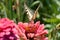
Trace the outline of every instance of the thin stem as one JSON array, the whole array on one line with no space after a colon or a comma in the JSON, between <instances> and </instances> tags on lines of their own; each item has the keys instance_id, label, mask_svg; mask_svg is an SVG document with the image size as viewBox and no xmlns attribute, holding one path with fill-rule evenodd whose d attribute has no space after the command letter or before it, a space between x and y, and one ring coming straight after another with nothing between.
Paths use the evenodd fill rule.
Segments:
<instances>
[{"instance_id":1,"label":"thin stem","mask_svg":"<svg viewBox=\"0 0 60 40\"><path fill-rule=\"evenodd\" d=\"M20 20L20 12L19 8L20 10L19 5L19 0L16 0L17 7L16 12L17 10L18 21Z\"/></svg>"}]
</instances>

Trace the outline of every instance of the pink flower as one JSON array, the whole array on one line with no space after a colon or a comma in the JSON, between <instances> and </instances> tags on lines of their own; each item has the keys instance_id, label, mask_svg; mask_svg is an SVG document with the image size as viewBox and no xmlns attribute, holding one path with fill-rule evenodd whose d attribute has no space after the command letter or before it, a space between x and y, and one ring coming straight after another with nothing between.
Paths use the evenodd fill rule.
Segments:
<instances>
[{"instance_id":1,"label":"pink flower","mask_svg":"<svg viewBox=\"0 0 60 40\"><path fill-rule=\"evenodd\" d=\"M48 40L48 38L45 35L48 34L48 31L44 29L44 24L40 24L39 20L38 22L34 23L34 21L32 21L28 23L22 23L22 22L19 22L18 25L20 29L20 32L21 34L20 35L22 38L24 37L25 38L25 40ZM24 35L23 34L24 34ZM23 36L22 36L23 35Z\"/></svg>"},{"instance_id":2,"label":"pink flower","mask_svg":"<svg viewBox=\"0 0 60 40\"><path fill-rule=\"evenodd\" d=\"M18 32L16 28L18 26L13 22L15 21L10 20L7 18L4 18L0 19L0 40L18 40L19 39L20 40L18 34Z\"/></svg>"}]
</instances>

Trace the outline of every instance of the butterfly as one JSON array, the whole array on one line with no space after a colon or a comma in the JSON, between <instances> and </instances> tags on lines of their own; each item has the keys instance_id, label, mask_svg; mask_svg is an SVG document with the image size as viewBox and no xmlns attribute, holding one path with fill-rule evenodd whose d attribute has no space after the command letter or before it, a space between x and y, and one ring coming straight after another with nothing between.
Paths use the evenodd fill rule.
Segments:
<instances>
[{"instance_id":1,"label":"butterfly","mask_svg":"<svg viewBox=\"0 0 60 40\"><path fill-rule=\"evenodd\" d=\"M32 12L34 11L30 9L26 4L27 3L24 3L24 7L27 13L29 21L31 21L35 19L37 17L38 13L38 11L40 6L40 4L34 12Z\"/></svg>"}]
</instances>

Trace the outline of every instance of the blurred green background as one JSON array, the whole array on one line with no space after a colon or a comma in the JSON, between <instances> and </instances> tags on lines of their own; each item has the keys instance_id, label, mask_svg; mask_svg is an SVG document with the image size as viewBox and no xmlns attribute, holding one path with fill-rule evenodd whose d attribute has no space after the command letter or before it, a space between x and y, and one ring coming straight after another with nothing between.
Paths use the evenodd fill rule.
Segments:
<instances>
[{"instance_id":1,"label":"blurred green background","mask_svg":"<svg viewBox=\"0 0 60 40\"><path fill-rule=\"evenodd\" d=\"M26 3L29 8L32 9L31 11L34 10L34 12L40 3L40 8L39 8L38 13L39 13L39 15L37 15L36 19L34 20L36 22L36 21L40 21L40 22L45 24L45 29L47 29L49 33L48 34L47 36L48 36L49 40L60 40L60 24L59 24L60 23L60 0L0 0L0 18L6 17L15 21L17 24L20 20L21 22L28 22L29 20L28 20L27 14L25 13L25 10L24 10L24 3L26 1ZM58 23L59 25L57 25ZM57 25L57 26L56 26Z\"/></svg>"}]
</instances>

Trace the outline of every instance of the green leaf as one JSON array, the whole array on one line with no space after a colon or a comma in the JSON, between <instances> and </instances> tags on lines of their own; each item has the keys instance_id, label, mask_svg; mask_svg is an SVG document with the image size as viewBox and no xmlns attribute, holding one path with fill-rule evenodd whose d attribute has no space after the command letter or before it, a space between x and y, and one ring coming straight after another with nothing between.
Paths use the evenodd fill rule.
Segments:
<instances>
[{"instance_id":1,"label":"green leaf","mask_svg":"<svg viewBox=\"0 0 60 40\"><path fill-rule=\"evenodd\" d=\"M30 7L31 7L39 3L40 3L40 1L36 1L32 3Z\"/></svg>"}]
</instances>

